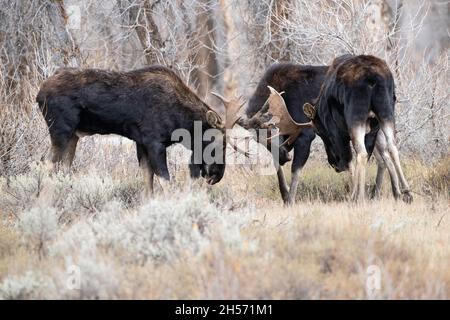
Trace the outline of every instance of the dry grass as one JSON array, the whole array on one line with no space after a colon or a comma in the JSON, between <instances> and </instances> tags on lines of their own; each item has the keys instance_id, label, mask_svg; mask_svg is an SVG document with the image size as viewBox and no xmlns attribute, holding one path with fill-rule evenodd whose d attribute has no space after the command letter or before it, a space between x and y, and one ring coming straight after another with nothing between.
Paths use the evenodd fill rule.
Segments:
<instances>
[{"instance_id":1,"label":"dry grass","mask_svg":"<svg viewBox=\"0 0 450 320\"><path fill-rule=\"evenodd\" d=\"M310 203L287 210L277 207L259 212L253 224L243 231L247 239L257 242L257 251L243 251L236 253L218 244L199 260L186 260L172 271L176 276L162 285L168 289L184 278L194 278L191 284L181 284L185 292L178 296L178 286L171 290L174 298L253 298L290 299L331 298L362 299L367 298L365 290L366 270L369 265L377 265L381 268L382 285L377 297L393 299L417 298L448 298L450 282L448 267L449 252L447 244L449 240L448 227L436 227L440 218L439 214L422 214L432 210L424 203L418 204L412 209L402 204L385 201L375 203L363 208L356 208L344 203L318 206ZM446 210L446 205L440 202L439 209Z\"/></svg>"},{"instance_id":2,"label":"dry grass","mask_svg":"<svg viewBox=\"0 0 450 320\"><path fill-rule=\"evenodd\" d=\"M297 205L291 208L281 206L274 176L258 176L243 168L229 167L223 181L212 188L199 181L192 184L179 178L173 189L149 201L141 200L142 179L135 171L134 164L121 171L112 165L109 173L89 165L68 176L48 176L41 166L34 167L33 172L1 182L0 267L0 298L92 298L249 299L333 299L344 298L357 299L378 298L399 299L450 298L450 247L448 158L433 167L427 167L417 162L409 163L406 168L416 194L413 205L396 202L390 196L386 181L384 198L357 206L345 200L349 183L347 178L318 163L310 162L304 172ZM380 289L368 294L366 290L369 265L380 269ZM72 275L66 269L73 264L80 270L81 281L78 289L72 290L66 286ZM178 165L176 176L184 177L184 169ZM19 196L28 201L14 202L14 198ZM128 148L120 145L111 148ZM375 174L372 166L369 174Z\"/></svg>"}]
</instances>

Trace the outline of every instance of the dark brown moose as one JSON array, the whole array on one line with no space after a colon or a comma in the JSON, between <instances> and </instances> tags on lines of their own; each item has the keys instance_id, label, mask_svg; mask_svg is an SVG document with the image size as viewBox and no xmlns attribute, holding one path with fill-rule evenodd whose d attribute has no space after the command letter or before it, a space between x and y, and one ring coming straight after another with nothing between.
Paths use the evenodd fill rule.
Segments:
<instances>
[{"instance_id":1,"label":"dark brown moose","mask_svg":"<svg viewBox=\"0 0 450 320\"><path fill-rule=\"evenodd\" d=\"M205 162L201 156L193 156L191 163L191 175L196 176L202 175L209 184L215 184L223 178L225 167L226 129L231 128L237 119L233 118L237 110L227 110L226 122L193 92L172 70L161 66L152 66L128 72L117 72L94 69L85 70L72 68L60 69L43 83L37 96L37 101L46 121L50 134L52 150L51 159L53 163L62 163L69 167L73 161L78 140L85 135L102 134L116 134L129 138L136 143L138 159L141 167L146 171L149 191L153 193L153 180L154 174L166 180L170 179L167 164L166 148L173 144L172 133L178 129L185 129L194 137L194 122L201 122L202 135L207 129L216 129L210 141L202 141L202 153L206 146L212 144L212 149L219 153L214 155L215 162ZM193 148L194 140L188 147Z\"/></svg>"}]
</instances>

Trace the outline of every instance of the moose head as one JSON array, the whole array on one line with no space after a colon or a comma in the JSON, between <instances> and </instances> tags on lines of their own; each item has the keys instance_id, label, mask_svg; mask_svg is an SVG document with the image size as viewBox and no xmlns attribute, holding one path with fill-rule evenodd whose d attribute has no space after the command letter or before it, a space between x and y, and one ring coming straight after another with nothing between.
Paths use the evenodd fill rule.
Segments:
<instances>
[{"instance_id":1,"label":"moose head","mask_svg":"<svg viewBox=\"0 0 450 320\"><path fill-rule=\"evenodd\" d=\"M273 151L273 145L276 144L278 148L275 149L280 152L279 157L290 159L288 152L283 146L293 144L303 129L312 127L312 122L302 123L297 123L290 115L287 108L281 93L277 92L274 88L268 86L270 93L269 97L262 108L254 115L250 118L246 118L242 116L237 116L238 112L245 103L241 98L227 99L217 94L215 94L223 103L227 112L227 117L230 116L230 121L233 125L237 123L248 130L267 130L266 136L268 141L262 141L257 131L256 136L257 141L264 144L268 149ZM282 143L275 143L275 138L282 138ZM233 144L233 148L242 153L237 147ZM243 152L248 154L248 150Z\"/></svg>"}]
</instances>

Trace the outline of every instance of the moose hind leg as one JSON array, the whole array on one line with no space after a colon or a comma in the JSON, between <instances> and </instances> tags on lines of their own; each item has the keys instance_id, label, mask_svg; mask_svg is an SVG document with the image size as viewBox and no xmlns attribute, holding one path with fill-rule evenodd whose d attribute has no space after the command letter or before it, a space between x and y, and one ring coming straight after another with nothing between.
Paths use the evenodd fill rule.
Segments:
<instances>
[{"instance_id":1,"label":"moose hind leg","mask_svg":"<svg viewBox=\"0 0 450 320\"><path fill-rule=\"evenodd\" d=\"M52 170L59 170L62 163L66 169L69 169L75 154L76 146L79 137L74 136L70 137L63 135L54 136L51 139L51 153L50 158L51 162Z\"/></svg>"},{"instance_id":2,"label":"moose hind leg","mask_svg":"<svg viewBox=\"0 0 450 320\"><path fill-rule=\"evenodd\" d=\"M64 164L67 169L69 168L73 160L78 140L78 138L75 133L79 122L79 111L76 106L73 105L70 98L64 96L55 98L48 102L48 113L45 114L45 118L48 126L51 139L51 161L57 170L60 164Z\"/></svg>"},{"instance_id":3,"label":"moose hind leg","mask_svg":"<svg viewBox=\"0 0 450 320\"><path fill-rule=\"evenodd\" d=\"M63 158L65 159L63 161L66 167L66 168L70 168L72 165L75 155L77 145L79 138L75 135L70 139Z\"/></svg>"},{"instance_id":4,"label":"moose hind leg","mask_svg":"<svg viewBox=\"0 0 450 320\"><path fill-rule=\"evenodd\" d=\"M354 201L360 202L364 202L365 186L365 169L368 157L364 141L366 129L365 123L355 123L351 129L351 133L352 143L356 153L356 161L354 177L354 183L352 195Z\"/></svg>"},{"instance_id":5,"label":"moose hind leg","mask_svg":"<svg viewBox=\"0 0 450 320\"><path fill-rule=\"evenodd\" d=\"M410 189L402 170L398 150L395 143L394 125L392 121L381 121L381 128L386 138L387 148L392 159L394 164L395 170L400 180L401 190L402 195L403 193L403 201L407 203L412 203L413 199Z\"/></svg>"}]
</instances>

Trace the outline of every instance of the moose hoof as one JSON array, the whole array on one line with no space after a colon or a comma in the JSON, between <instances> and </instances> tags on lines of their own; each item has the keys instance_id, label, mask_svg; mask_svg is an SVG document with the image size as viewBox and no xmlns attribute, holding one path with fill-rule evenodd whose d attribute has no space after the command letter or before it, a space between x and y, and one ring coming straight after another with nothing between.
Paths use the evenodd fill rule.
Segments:
<instances>
[{"instance_id":1,"label":"moose hoof","mask_svg":"<svg viewBox=\"0 0 450 320\"><path fill-rule=\"evenodd\" d=\"M410 191L408 190L406 190L402 192L403 196L402 199L405 203L410 204L413 202L413 197Z\"/></svg>"}]
</instances>

